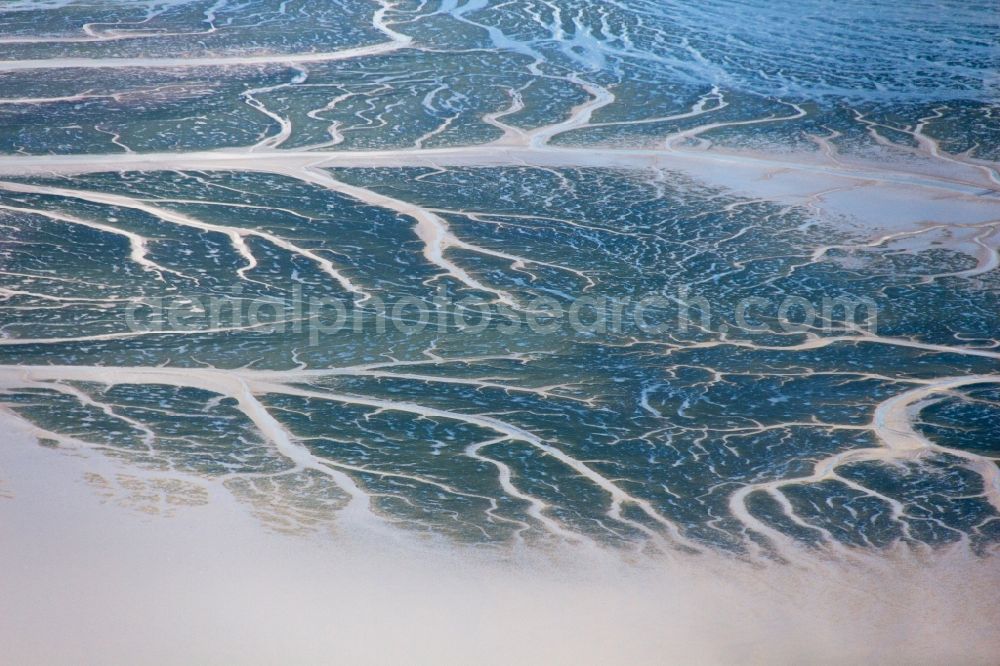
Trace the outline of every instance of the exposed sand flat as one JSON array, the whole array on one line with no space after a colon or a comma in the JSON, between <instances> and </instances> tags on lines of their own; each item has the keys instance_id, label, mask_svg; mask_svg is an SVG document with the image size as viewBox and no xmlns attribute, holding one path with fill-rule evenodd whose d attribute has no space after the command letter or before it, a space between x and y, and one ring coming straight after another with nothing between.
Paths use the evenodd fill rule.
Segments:
<instances>
[{"instance_id":1,"label":"exposed sand flat","mask_svg":"<svg viewBox=\"0 0 1000 666\"><path fill-rule=\"evenodd\" d=\"M184 36L195 36L212 34L216 30L208 30L196 32L164 32L135 30L119 32L98 33L84 26L85 35L79 36L52 35L46 36L21 35L0 37L0 44L62 44L85 43L97 43L136 39L160 38Z\"/></svg>"},{"instance_id":2,"label":"exposed sand flat","mask_svg":"<svg viewBox=\"0 0 1000 666\"><path fill-rule=\"evenodd\" d=\"M408 46L408 41L400 40L327 52L284 54L236 55L220 56L187 57L73 58L31 59L0 61L0 71L10 71L62 69L185 68L247 66L267 64L290 64L333 61L385 54Z\"/></svg>"},{"instance_id":3,"label":"exposed sand flat","mask_svg":"<svg viewBox=\"0 0 1000 666\"><path fill-rule=\"evenodd\" d=\"M486 145L454 148L365 151L224 150L180 153L128 153L109 159L107 155L0 156L0 176L67 175L107 172L180 170L248 171L288 176L317 184L416 219L416 232L425 245L424 257L469 286L494 293L499 302L512 303L511 295L481 283L445 255L449 247L490 254L519 263L527 259L486 250L455 237L442 217L430 210L328 177L320 168L357 167L471 167L611 168L641 172L655 170L676 171L708 185L726 188L738 194L816 209L843 229L869 240L922 229L930 225L984 227L970 238L953 237L948 243L957 251L973 255L978 262L974 274L995 263L999 234L984 228L1000 221L1000 192L984 170L958 162L935 164L936 172L915 171L902 164L887 163L831 161L815 155L789 156L672 148L656 149L590 149L547 146ZM516 139L532 144L531 134ZM514 141L511 135L504 137L504 144Z\"/></svg>"},{"instance_id":4,"label":"exposed sand flat","mask_svg":"<svg viewBox=\"0 0 1000 666\"><path fill-rule=\"evenodd\" d=\"M469 147L365 151L318 151L225 149L199 152L143 153L108 155L0 156L0 176L69 175L104 172L179 170L191 169L274 171L305 166L324 167L462 167L521 166L675 170L691 174L714 184L739 190L752 188L757 195L774 196L814 193L838 184L853 183L918 190L934 190L937 197L949 194L964 195L1000 206L997 191L987 178L969 169L957 169L954 176L948 177L904 170L900 165L863 163L853 166L782 156L768 157L756 154L731 153L715 150L655 149L627 149L499 146L486 145Z\"/></svg>"},{"instance_id":5,"label":"exposed sand flat","mask_svg":"<svg viewBox=\"0 0 1000 666\"><path fill-rule=\"evenodd\" d=\"M851 566L826 562L809 568L749 565L699 554L667 563L654 560L623 562L613 555L575 549L504 557L460 548L448 549L399 537L362 537L341 531L337 536L289 537L268 532L218 486L207 486L202 501L178 509L173 517L153 517L131 505L122 483L138 486L161 478L148 471L121 468L97 455L54 450L34 444L30 428L21 423L9 428L0 457L0 568L0 640L10 663L64 663L251 664L341 662L376 664L422 661L444 664L575 663L661 663L748 664L800 663L818 656L831 663L991 663L1000 646L992 623L997 603L991 587L980 585L990 565L955 550L919 560L912 555L889 554ZM108 483L106 495L95 493L93 483Z\"/></svg>"},{"instance_id":6,"label":"exposed sand flat","mask_svg":"<svg viewBox=\"0 0 1000 666\"><path fill-rule=\"evenodd\" d=\"M770 175L781 181L781 172L786 171L854 181L865 181L933 189L987 198L995 188L985 176L964 168L951 177L904 170L902 165L870 163L851 165L783 155L767 156L760 154L726 152L721 150L580 148L545 146L540 147L495 145L480 146L364 151L317 151L225 149L187 152L78 155L0 156L0 175L58 174L63 175L120 171L150 171L199 168L268 170L279 165L290 167L305 165L327 167L456 167L503 166L588 167L630 169L674 169L706 176L702 169L724 165L733 168L733 174L717 174L718 183L739 184L746 177Z\"/></svg>"}]
</instances>

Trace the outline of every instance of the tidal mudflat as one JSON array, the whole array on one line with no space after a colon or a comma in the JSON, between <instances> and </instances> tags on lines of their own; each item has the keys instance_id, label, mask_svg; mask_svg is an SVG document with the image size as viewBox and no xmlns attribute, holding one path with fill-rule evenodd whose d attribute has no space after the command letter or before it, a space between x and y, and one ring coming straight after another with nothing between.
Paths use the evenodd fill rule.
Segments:
<instances>
[{"instance_id":1,"label":"tidal mudflat","mask_svg":"<svg viewBox=\"0 0 1000 666\"><path fill-rule=\"evenodd\" d=\"M7 434L0 458L0 562L12 575L0 586L0 635L19 663L315 663L350 659L364 663L992 663L997 649L1000 526L1000 189L996 11L989 3L653 2L298 2L293 0L92 2L19 0L0 8L0 402Z\"/></svg>"}]
</instances>

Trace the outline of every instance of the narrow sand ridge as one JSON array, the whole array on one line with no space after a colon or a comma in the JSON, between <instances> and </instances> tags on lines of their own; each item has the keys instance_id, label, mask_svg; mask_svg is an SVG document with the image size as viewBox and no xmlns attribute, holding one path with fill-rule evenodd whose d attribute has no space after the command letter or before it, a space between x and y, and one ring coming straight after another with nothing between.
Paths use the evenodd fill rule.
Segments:
<instances>
[{"instance_id":1,"label":"narrow sand ridge","mask_svg":"<svg viewBox=\"0 0 1000 666\"><path fill-rule=\"evenodd\" d=\"M791 172L840 180L875 183L960 194L987 200L995 190L987 180L964 172L948 177L905 171L899 165L824 163L817 160L796 160L789 156L768 157L760 154L724 152L720 150L587 148L550 146L532 147L487 144L467 147L360 151L325 151L225 149L189 152L77 155L0 156L0 176L73 175L110 172L215 169L268 171L308 165L327 168L471 167L543 167L677 170L708 178L707 169L728 166L736 171L730 175L720 175L712 180L751 183L767 187L761 180L781 176L781 172ZM1000 206L995 198L991 203Z\"/></svg>"},{"instance_id":2,"label":"narrow sand ridge","mask_svg":"<svg viewBox=\"0 0 1000 666\"><path fill-rule=\"evenodd\" d=\"M386 54L408 46L407 42L395 41L366 46L349 48L336 51L311 53L184 57L80 58L32 59L0 61L0 71L38 70L49 69L82 69L171 68L224 67L270 64L297 64L315 62L327 62Z\"/></svg>"},{"instance_id":3,"label":"narrow sand ridge","mask_svg":"<svg viewBox=\"0 0 1000 666\"><path fill-rule=\"evenodd\" d=\"M540 148L484 145L459 148L407 150L320 152L262 149L116 155L114 160L91 155L0 157L0 176L17 177L136 171L239 171L276 174L308 182L415 219L414 230L424 245L424 259L468 287L493 294L495 301L517 308L512 294L484 283L446 255L451 247L507 260L515 267L539 262L530 258L489 249L456 237L443 217L433 210L337 180L325 168L354 167L477 167L610 168L641 172L676 171L712 186L722 187L734 193L817 210L831 220L847 220L860 237L859 246L932 227L983 227L972 239L956 234L946 241L953 250L975 257L977 267L955 274L970 277L982 274L998 264L1000 192L980 170L954 165L948 176L904 171L897 165L866 164L858 167L840 162L822 162L811 156L799 160L730 153L715 150L659 149L596 150L545 146ZM265 239L316 262L344 288L365 300L370 296L328 260L271 234ZM239 247L247 234L265 238L265 233L215 225ZM240 276L257 264L246 248L239 250L247 262ZM180 222L181 215L160 210L156 215ZM119 197L117 203L139 209L139 205L124 203L127 197ZM103 195L91 193L84 195L95 201ZM31 187L9 183L5 188ZM900 202L886 208L886 202Z\"/></svg>"}]
</instances>

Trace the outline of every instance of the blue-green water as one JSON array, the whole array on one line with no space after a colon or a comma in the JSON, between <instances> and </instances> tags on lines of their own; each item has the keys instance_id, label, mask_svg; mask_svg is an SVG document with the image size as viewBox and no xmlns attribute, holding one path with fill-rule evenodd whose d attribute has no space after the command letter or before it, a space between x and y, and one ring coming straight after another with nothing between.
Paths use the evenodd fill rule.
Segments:
<instances>
[{"instance_id":1,"label":"blue-green water","mask_svg":"<svg viewBox=\"0 0 1000 666\"><path fill-rule=\"evenodd\" d=\"M472 2L280 2L11 3L0 10L0 240L2 399L10 415L36 425L51 446L98 451L124 464L226 489L271 527L296 532L346 525L382 525L485 546L591 541L615 549L706 551L785 561L804 550L839 552L960 545L986 557L1000 541L998 286L997 13L991 3L822 3Z\"/></svg>"}]
</instances>

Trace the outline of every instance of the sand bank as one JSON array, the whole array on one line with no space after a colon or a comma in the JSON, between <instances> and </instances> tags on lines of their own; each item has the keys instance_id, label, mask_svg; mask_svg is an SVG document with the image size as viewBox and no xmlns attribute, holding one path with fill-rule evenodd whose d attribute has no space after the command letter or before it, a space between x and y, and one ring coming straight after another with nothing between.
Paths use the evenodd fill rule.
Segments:
<instances>
[{"instance_id":1,"label":"sand bank","mask_svg":"<svg viewBox=\"0 0 1000 666\"><path fill-rule=\"evenodd\" d=\"M91 454L68 453L37 445L26 431L9 431L0 450L0 567L0 636L6 660L21 664L342 663L650 663L707 664L744 663L991 663L1000 645L995 629L1000 613L989 580L996 580L997 564L956 553L921 558L896 555L850 567L817 561L807 567L753 566L705 555L656 560L595 554L486 552L409 538L342 533L292 537L268 531L224 492L206 485L188 506L161 507L159 516L121 490L122 478L149 481L152 477Z\"/></svg>"}]
</instances>

